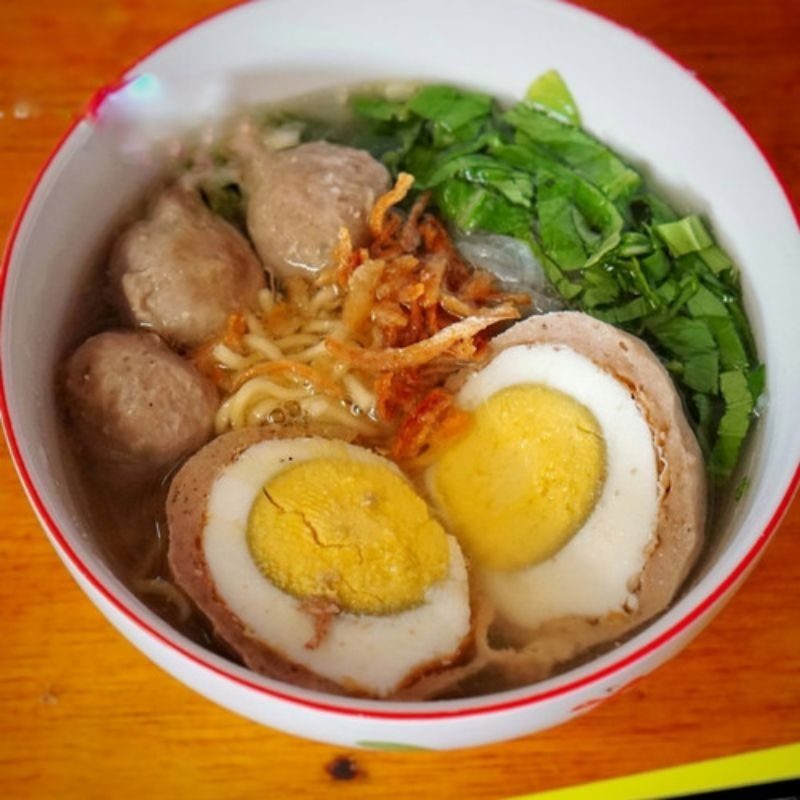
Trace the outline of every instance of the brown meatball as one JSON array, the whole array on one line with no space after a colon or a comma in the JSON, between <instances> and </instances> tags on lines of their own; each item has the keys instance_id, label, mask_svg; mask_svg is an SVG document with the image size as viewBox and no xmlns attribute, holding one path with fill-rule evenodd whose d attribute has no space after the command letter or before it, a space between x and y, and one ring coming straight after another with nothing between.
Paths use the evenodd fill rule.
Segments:
<instances>
[{"instance_id":1,"label":"brown meatball","mask_svg":"<svg viewBox=\"0 0 800 800\"><path fill-rule=\"evenodd\" d=\"M368 232L368 215L377 197L387 191L390 185L390 176L385 167L365 151L324 142L312 142L275 153L253 153L245 169L245 186L247 197L247 224L250 235L265 266L279 276L284 277L294 274L313 274L328 265L342 228L346 227L355 246L364 245Z\"/></svg>"},{"instance_id":2,"label":"brown meatball","mask_svg":"<svg viewBox=\"0 0 800 800\"><path fill-rule=\"evenodd\" d=\"M184 456L197 450L211 437L218 400L217 390L192 364L170 349L156 334L137 331L107 331L91 337L81 344L67 361L64 385L68 415L75 432L86 451L100 463L119 470L123 478L146 477L171 466Z\"/></svg>"},{"instance_id":3,"label":"brown meatball","mask_svg":"<svg viewBox=\"0 0 800 800\"><path fill-rule=\"evenodd\" d=\"M119 239L113 255L109 275L114 299L125 317L132 323L153 330L176 346L193 347L212 338L223 330L231 313L257 307L258 292L267 285L264 270L248 241L236 228L210 211L197 194L172 185L159 195L147 218L132 225Z\"/></svg>"}]
</instances>

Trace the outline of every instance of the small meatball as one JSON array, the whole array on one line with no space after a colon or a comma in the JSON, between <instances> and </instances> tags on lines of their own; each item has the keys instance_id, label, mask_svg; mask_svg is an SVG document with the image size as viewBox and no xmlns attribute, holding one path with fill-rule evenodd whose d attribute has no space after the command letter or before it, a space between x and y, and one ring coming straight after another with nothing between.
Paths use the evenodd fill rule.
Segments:
<instances>
[{"instance_id":1,"label":"small meatball","mask_svg":"<svg viewBox=\"0 0 800 800\"><path fill-rule=\"evenodd\" d=\"M195 192L173 186L166 189L156 200L147 218L134 224L121 236L113 255L109 274L113 297L125 317L132 323L155 331L172 344L179 347L193 347L211 339L224 330L229 315L242 310L257 308L258 292L267 285L264 270L247 239L234 227L209 209Z\"/></svg>"},{"instance_id":2,"label":"small meatball","mask_svg":"<svg viewBox=\"0 0 800 800\"><path fill-rule=\"evenodd\" d=\"M218 397L215 387L189 362L170 349L156 334L138 331L107 331L88 338L68 359L64 384L67 411L75 432L88 453L99 463L119 470L124 478L147 477L172 466L180 459L201 447L212 435Z\"/></svg>"},{"instance_id":3,"label":"small meatball","mask_svg":"<svg viewBox=\"0 0 800 800\"><path fill-rule=\"evenodd\" d=\"M348 228L354 247L367 243L369 213L376 199L390 188L390 177L386 168L365 151L323 142L312 142L274 153L263 150L251 153L244 171L247 206L247 224L250 235L265 267L280 277L314 274L328 265L342 228Z\"/></svg>"}]
</instances>

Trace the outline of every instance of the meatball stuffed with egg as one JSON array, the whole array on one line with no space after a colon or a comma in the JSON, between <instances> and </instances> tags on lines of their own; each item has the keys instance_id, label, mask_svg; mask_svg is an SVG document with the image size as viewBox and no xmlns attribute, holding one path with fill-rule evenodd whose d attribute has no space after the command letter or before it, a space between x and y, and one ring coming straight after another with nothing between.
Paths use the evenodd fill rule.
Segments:
<instances>
[{"instance_id":1,"label":"meatball stuffed with egg","mask_svg":"<svg viewBox=\"0 0 800 800\"><path fill-rule=\"evenodd\" d=\"M458 537L467 554L486 609L482 661L516 674L519 682L543 677L559 664L598 644L614 641L666 609L681 588L703 544L706 512L705 463L671 378L653 352L638 338L579 312L553 312L519 322L493 340L484 364L460 376L455 401L473 417L467 432L437 453L425 476L430 494L446 526ZM494 649L488 642L490 624L499 638L516 646Z\"/></svg>"},{"instance_id":2,"label":"meatball stuffed with egg","mask_svg":"<svg viewBox=\"0 0 800 800\"><path fill-rule=\"evenodd\" d=\"M316 424L296 429L287 426L244 429L219 436L186 462L172 480L167 503L170 566L175 579L212 624L216 635L235 651L250 668L269 677L330 693L389 698L429 675L461 661L469 647L472 621L466 560L455 538L444 530L398 466L374 452L344 440L348 433Z\"/></svg>"}]
</instances>

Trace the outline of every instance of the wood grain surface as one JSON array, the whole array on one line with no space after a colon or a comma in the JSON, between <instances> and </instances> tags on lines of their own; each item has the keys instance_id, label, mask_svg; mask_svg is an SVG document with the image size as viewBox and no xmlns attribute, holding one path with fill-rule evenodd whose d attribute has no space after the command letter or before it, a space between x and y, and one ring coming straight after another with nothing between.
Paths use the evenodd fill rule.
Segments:
<instances>
[{"instance_id":1,"label":"wood grain surface","mask_svg":"<svg viewBox=\"0 0 800 800\"><path fill-rule=\"evenodd\" d=\"M768 551L742 589L714 621L678 658L580 719L550 731L511 742L450 753L395 754L359 752L308 742L247 722L211 704L160 671L115 632L77 588L40 531L3 448L0 461L0 798L104 798L407 797L501 798L800 741L800 502L794 502ZM97 87L110 83L135 60L175 32L227 6L225 0L49 0L1 1L0 12L0 230L4 238L42 163ZM743 121L775 167L796 204L800 190L800 5L794 0L585 0L580 4L637 30L695 72ZM391 13L401 13L402 3L386 4Z\"/></svg>"}]
</instances>

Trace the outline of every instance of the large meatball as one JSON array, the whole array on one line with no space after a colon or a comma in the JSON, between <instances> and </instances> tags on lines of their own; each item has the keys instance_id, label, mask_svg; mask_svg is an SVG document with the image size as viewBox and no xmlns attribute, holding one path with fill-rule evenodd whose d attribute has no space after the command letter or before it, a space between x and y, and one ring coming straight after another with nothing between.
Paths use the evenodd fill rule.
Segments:
<instances>
[{"instance_id":1,"label":"large meatball","mask_svg":"<svg viewBox=\"0 0 800 800\"><path fill-rule=\"evenodd\" d=\"M212 436L214 418L218 405L217 391L211 382L198 372L192 364L170 349L156 334L139 331L107 331L91 337L78 347L68 360L64 383L67 409L72 426L81 443L98 462L118 470L126 478L150 476L175 464L179 459L201 447Z\"/></svg>"},{"instance_id":2,"label":"large meatball","mask_svg":"<svg viewBox=\"0 0 800 800\"><path fill-rule=\"evenodd\" d=\"M176 186L170 186L158 196L147 218L132 225L121 237L115 249L109 273L114 297L122 312L131 323L153 330L176 346L192 347L212 338L223 330L230 314L246 309L256 309L258 292L267 285L264 270L248 241L238 230L209 209L196 193Z\"/></svg>"},{"instance_id":3,"label":"large meatball","mask_svg":"<svg viewBox=\"0 0 800 800\"><path fill-rule=\"evenodd\" d=\"M265 266L279 276L285 277L294 274L313 274L328 265L342 228L347 227L355 247L364 244L368 233L368 215L377 197L387 191L390 185L390 176L385 167L365 151L324 142L312 142L275 153L263 151L251 154L244 171L247 200L247 224L250 235Z\"/></svg>"}]
</instances>

